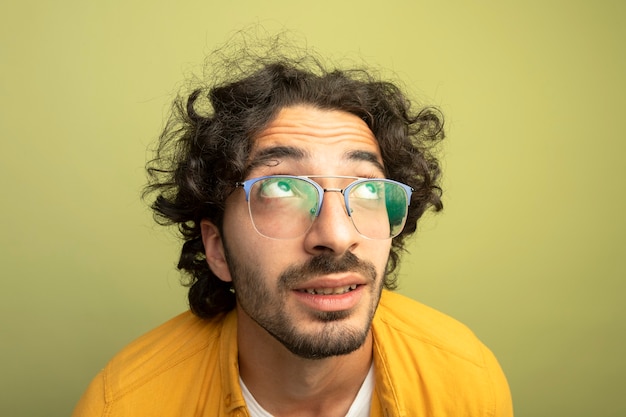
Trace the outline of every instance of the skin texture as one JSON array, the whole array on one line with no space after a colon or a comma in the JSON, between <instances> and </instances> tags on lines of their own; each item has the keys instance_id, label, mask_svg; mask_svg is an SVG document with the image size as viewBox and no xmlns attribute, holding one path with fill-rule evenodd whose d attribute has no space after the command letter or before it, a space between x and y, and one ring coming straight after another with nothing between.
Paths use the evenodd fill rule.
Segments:
<instances>
[{"instance_id":1,"label":"skin texture","mask_svg":"<svg viewBox=\"0 0 626 417\"><path fill-rule=\"evenodd\" d=\"M227 200L222 232L208 220L202 221L202 233L208 265L221 280L232 281L237 297L240 376L260 404L274 416L344 416L370 367L372 356L371 321L379 301L385 269L392 240L370 240L359 235L349 219L340 193L326 193L320 215L305 236L288 240L275 240L258 235L251 222L243 190L237 189ZM383 177L382 160L376 139L365 123L356 116L340 111L322 110L307 106L283 108L277 116L254 140L246 179L272 174ZM356 289L342 295L310 295L303 289L335 289L356 284ZM322 186L344 188L348 182L338 179L318 179Z\"/></svg>"}]
</instances>

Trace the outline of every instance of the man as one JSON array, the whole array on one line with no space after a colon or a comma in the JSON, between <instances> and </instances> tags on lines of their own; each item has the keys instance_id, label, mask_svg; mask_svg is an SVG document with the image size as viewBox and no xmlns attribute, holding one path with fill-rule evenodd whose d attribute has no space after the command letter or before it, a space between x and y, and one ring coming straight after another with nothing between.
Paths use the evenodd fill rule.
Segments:
<instances>
[{"instance_id":1,"label":"man","mask_svg":"<svg viewBox=\"0 0 626 417\"><path fill-rule=\"evenodd\" d=\"M495 358L466 327L446 316L388 290L395 289L394 271L406 238L415 231L418 218L430 207L440 211L439 166L430 150L443 136L443 122L438 111L427 108L414 112L402 92L393 84L376 80L363 71L326 71L317 61L280 59L261 61L256 69L237 78L193 91L186 100L177 100L174 114L161 137L157 157L148 165L151 176L149 191L157 194L153 207L162 223L177 224L184 240L179 267L191 276L189 299L191 309L140 338L120 352L94 380L75 409L74 416L277 416L512 416L512 407L507 382Z\"/></svg>"}]
</instances>

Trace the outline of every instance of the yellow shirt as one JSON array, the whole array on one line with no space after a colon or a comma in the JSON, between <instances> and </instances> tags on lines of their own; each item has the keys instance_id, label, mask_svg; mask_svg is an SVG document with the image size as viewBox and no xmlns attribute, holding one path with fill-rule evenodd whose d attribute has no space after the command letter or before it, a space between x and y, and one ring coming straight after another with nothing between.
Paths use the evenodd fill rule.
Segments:
<instances>
[{"instance_id":1,"label":"yellow shirt","mask_svg":"<svg viewBox=\"0 0 626 417\"><path fill-rule=\"evenodd\" d=\"M373 322L375 383L371 412L371 417L439 417L509 417L513 415L510 393L507 382L495 357L465 326L445 315L398 294L384 291ZM237 314L233 311L210 320L203 320L188 312L181 314L138 339L118 353L94 379L74 410L72 417L249 417L238 380Z\"/></svg>"}]
</instances>

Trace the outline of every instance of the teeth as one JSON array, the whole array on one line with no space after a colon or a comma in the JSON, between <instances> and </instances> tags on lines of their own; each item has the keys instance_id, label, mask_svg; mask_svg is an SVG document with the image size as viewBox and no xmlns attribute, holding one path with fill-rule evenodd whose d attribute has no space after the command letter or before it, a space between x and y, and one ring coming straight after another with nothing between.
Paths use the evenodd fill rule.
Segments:
<instances>
[{"instance_id":1,"label":"teeth","mask_svg":"<svg viewBox=\"0 0 626 417\"><path fill-rule=\"evenodd\" d=\"M306 289L301 291L306 292L312 295L340 295L348 292L353 290L357 288L357 284L353 284L353 285L334 288L324 288Z\"/></svg>"}]
</instances>

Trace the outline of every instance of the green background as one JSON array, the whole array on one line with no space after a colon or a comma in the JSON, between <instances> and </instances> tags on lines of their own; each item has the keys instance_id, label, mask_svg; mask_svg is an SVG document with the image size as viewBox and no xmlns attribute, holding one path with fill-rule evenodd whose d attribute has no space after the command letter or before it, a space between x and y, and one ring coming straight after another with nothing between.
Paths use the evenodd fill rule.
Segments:
<instances>
[{"instance_id":1,"label":"green background","mask_svg":"<svg viewBox=\"0 0 626 417\"><path fill-rule=\"evenodd\" d=\"M140 200L147 149L160 132L173 95L191 73L200 73L205 55L230 37L234 31L258 22L271 31L291 29L325 56L360 59L388 69L404 81L415 98L440 106L447 117L448 137L443 146L445 207L443 214L426 216L402 268L401 291L465 322L493 349L509 378L517 416L626 416L625 301L626 164L624 158L626 3L618 1L453 2L449 1L231 1L3 1L0 7L0 187L2 191L0 261L0 416L67 416L92 377L118 349L187 306L175 266L179 243L172 232L153 225L150 212Z\"/></svg>"}]
</instances>

